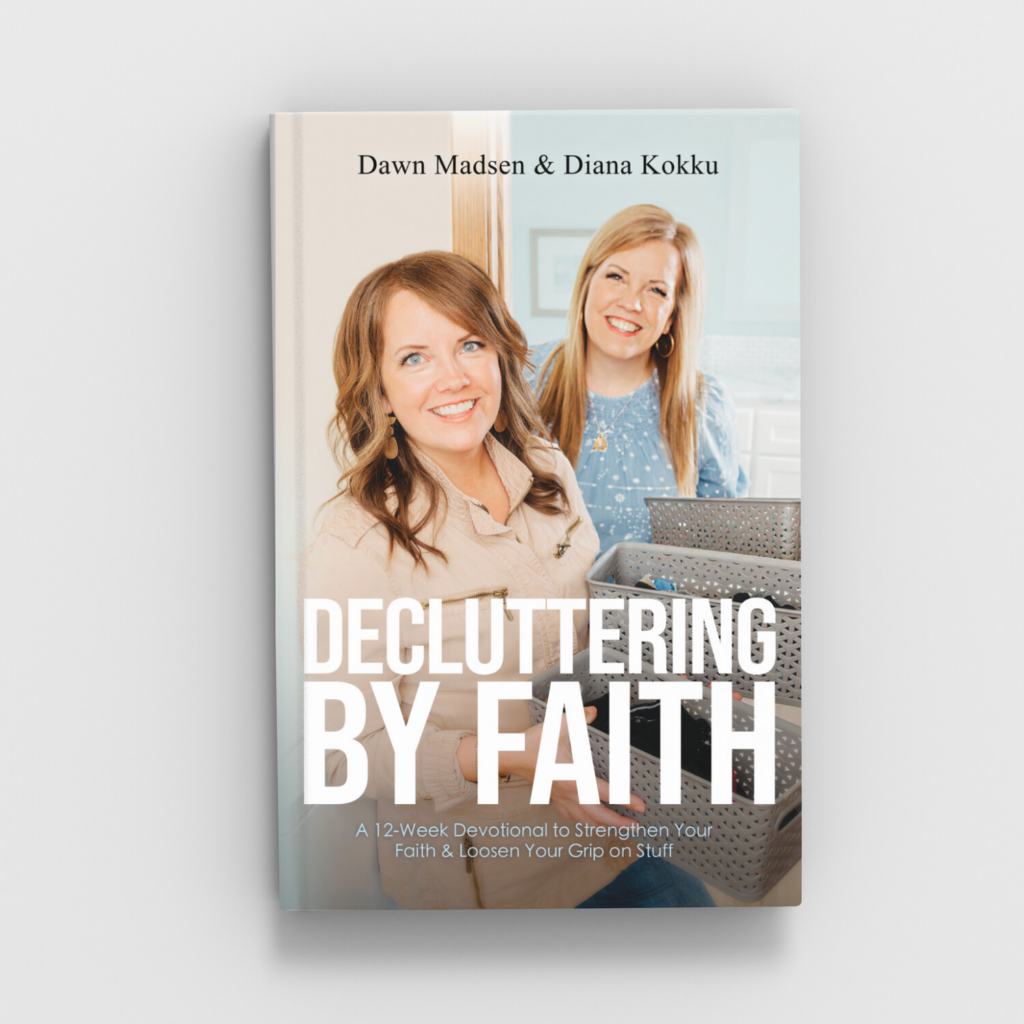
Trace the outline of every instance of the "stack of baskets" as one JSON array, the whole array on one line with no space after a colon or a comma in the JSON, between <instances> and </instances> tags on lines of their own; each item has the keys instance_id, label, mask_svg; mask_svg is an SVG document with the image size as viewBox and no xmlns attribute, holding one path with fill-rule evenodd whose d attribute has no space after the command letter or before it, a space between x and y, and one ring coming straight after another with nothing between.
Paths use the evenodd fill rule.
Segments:
<instances>
[{"instance_id":1,"label":"stack of baskets","mask_svg":"<svg viewBox=\"0 0 1024 1024\"><path fill-rule=\"evenodd\" d=\"M775 751L776 803L769 805L753 803L753 751L734 751L735 791L731 805L711 804L710 782L685 771L681 772L681 803L664 805L660 801L660 759L634 747L630 748L631 791L643 799L648 809L642 815L625 806L615 810L648 826L667 826L663 836L649 845L672 844L668 860L739 900L749 902L763 898L800 858L802 829L801 812L801 728L777 718ZM590 674L588 650L575 657L573 674L563 675L555 668L534 679L530 712L533 725L543 720L551 682L564 679L580 682L584 705L607 692L611 681L629 679L633 701L638 698L640 681L664 679L647 666L641 674ZM590 727L590 744L597 776L608 779L609 743L607 735ZM711 719L710 691L705 690L703 700L682 700L682 707L695 718ZM752 729L753 712L739 703L733 710L733 729ZM626 656L605 652L606 661L626 660Z\"/></svg>"},{"instance_id":2,"label":"stack of baskets","mask_svg":"<svg viewBox=\"0 0 1024 1024\"><path fill-rule=\"evenodd\" d=\"M801 506L799 500L777 501L749 499L646 498L646 502L650 516L654 543L684 547L799 561L801 557Z\"/></svg>"},{"instance_id":3,"label":"stack of baskets","mask_svg":"<svg viewBox=\"0 0 1024 1024\"><path fill-rule=\"evenodd\" d=\"M777 655L773 671L757 677L737 670L727 678L735 691L752 697L755 678L774 681L778 703L801 705L801 585L799 501L676 499L647 499L655 544L620 542L600 557L587 576L591 598L645 598L665 602L669 626L665 634L671 668L673 598L692 596L709 598L720 631L720 600L744 593L750 597L771 596L777 605L776 616L775 630ZM734 752L736 788L731 805L711 805L709 781L682 772L682 805L661 805L659 759L631 747L633 791L645 799L648 810L642 815L621 811L645 824L670 824L673 837L676 824L714 828L702 838L676 838L670 858L674 863L741 901L760 900L801 857L801 728L776 719L776 802L772 805L753 804L753 754L748 749ZM534 680L533 719L542 719L551 680L569 677L581 683L585 702L605 693L612 678L629 678L636 699L640 680L660 678L649 669L640 675L590 675L588 652L582 652L570 677L551 670ZM628 649L628 612L606 611L604 625L619 629L621 640L606 645L605 658L625 661ZM591 744L599 776L607 771L607 736L591 728ZM706 684L720 677L707 641L703 674L688 673ZM733 710L733 730L753 728L752 711L739 703ZM711 719L709 692L703 700L682 702L688 713L696 717ZM675 583L676 592L652 590L636 585L645 576ZM690 601L686 602L686 631L691 636ZM733 636L739 602L733 602Z\"/></svg>"},{"instance_id":4,"label":"stack of baskets","mask_svg":"<svg viewBox=\"0 0 1024 1024\"><path fill-rule=\"evenodd\" d=\"M737 691L751 697L756 677L774 681L778 703L801 705L801 624L800 501L777 502L743 499L722 500L677 498L647 500L655 544L625 542L615 545L599 558L587 576L591 598L659 598L671 612L671 598L685 595L711 598L717 628L721 631L719 600L743 593L751 597L771 596L778 606L775 613L776 659L773 671L760 677L736 671L729 677ZM605 624L619 629L622 640L612 648L626 651L627 611L606 613ZM676 592L644 589L635 584L645 576L666 580L676 585ZM704 673L689 676L707 682L717 678L709 640L705 644ZM686 635L690 635L692 614L687 601ZM672 618L665 641L672 656ZM733 602L733 637L740 602Z\"/></svg>"}]
</instances>

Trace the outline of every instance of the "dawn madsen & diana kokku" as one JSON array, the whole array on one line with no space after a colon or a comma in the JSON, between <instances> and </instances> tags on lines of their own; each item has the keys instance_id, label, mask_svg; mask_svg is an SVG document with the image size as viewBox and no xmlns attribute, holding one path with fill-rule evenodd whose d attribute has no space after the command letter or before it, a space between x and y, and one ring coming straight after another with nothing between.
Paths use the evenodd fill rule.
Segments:
<instances>
[{"instance_id":1,"label":"dawn madsen & diana kokku","mask_svg":"<svg viewBox=\"0 0 1024 1024\"><path fill-rule=\"evenodd\" d=\"M637 159L594 159L588 154L584 157L566 153L562 171L563 175L633 175L635 165L640 175L718 175L718 161L699 158L694 154L685 158L680 154L666 158L656 154L643 154ZM474 160L460 158L456 153L448 158L434 154L434 174L459 175L523 175L527 173L523 160L501 160L489 159L483 154ZM359 174L402 175L426 175L426 162L422 159L384 159L362 153L359 157ZM554 160L542 154L531 172L537 175L553 175L558 173Z\"/></svg>"}]
</instances>

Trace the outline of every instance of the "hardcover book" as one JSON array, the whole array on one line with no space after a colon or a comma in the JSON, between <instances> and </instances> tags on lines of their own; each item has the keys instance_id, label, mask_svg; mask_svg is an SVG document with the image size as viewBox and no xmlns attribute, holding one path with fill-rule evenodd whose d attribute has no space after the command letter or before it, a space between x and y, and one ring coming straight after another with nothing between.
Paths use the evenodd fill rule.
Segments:
<instances>
[{"instance_id":1,"label":"hardcover book","mask_svg":"<svg viewBox=\"0 0 1024 1024\"><path fill-rule=\"evenodd\" d=\"M271 117L280 905L289 909L575 909L795 905L801 901L801 584L798 116L792 111L653 111L278 114Z\"/></svg>"}]
</instances>

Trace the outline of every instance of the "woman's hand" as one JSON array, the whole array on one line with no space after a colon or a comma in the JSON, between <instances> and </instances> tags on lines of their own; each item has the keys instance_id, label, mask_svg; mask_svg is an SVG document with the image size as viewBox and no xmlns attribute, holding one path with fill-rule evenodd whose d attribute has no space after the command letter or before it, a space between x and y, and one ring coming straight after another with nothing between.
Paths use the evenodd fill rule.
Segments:
<instances>
[{"instance_id":1,"label":"woman's hand","mask_svg":"<svg viewBox=\"0 0 1024 1024\"><path fill-rule=\"evenodd\" d=\"M555 780L551 788L551 802L563 817L588 824L632 828L638 827L636 822L619 814L602 804L581 804L576 784L570 781ZM512 774L532 782L535 776L543 724L538 724L525 731L526 750L519 752L502 752L498 768L502 774ZM567 763L573 760L568 734L567 719L563 713L556 758L558 763ZM598 778L597 785L598 793L602 801L609 801L609 787L607 781ZM646 805L638 796L631 794L629 806L637 812L646 812ZM597 709L593 707L585 707L587 725L596 717Z\"/></svg>"}]
</instances>

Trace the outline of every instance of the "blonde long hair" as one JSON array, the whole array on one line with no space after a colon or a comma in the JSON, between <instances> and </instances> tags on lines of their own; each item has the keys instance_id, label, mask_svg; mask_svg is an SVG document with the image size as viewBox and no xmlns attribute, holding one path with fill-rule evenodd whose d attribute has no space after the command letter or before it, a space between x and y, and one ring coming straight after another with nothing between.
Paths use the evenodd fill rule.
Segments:
<instances>
[{"instance_id":1,"label":"blonde long hair","mask_svg":"<svg viewBox=\"0 0 1024 1024\"><path fill-rule=\"evenodd\" d=\"M386 528L392 553L396 545L408 551L417 563L426 568L424 552L447 559L422 533L443 515L444 492L406 440L398 422L394 423L399 453L395 459L385 458L388 422L379 367L384 342L383 325L388 305L395 292L408 290L457 325L491 343L497 352L502 381L501 411L505 413L506 429L497 435L501 443L527 466L535 479L524 502L546 514L557 514L569 507L565 489L556 476L542 468L536 457L546 431L540 419L535 399L523 373L529 351L525 337L486 273L466 258L439 250L411 255L373 271L359 283L348 300L335 337L333 365L337 388L336 411L328 429L328 438L341 473L337 483L339 495L347 493ZM426 495L427 508L420 520L412 523L408 510L417 491Z\"/></svg>"},{"instance_id":2,"label":"blonde long hair","mask_svg":"<svg viewBox=\"0 0 1024 1024\"><path fill-rule=\"evenodd\" d=\"M578 271L569 310L566 339L549 355L538 375L540 414L574 468L579 462L587 412L585 304L596 269L613 254L655 240L669 241L678 249L682 270L672 323L668 333L674 342L667 358L659 352L660 342L651 350L657 367L660 395L660 433L671 457L679 494L694 496L698 477L697 455L699 419L704 402L705 383L696 363L702 334L705 284L703 255L694 232L663 209L652 205L636 205L620 211L603 224L591 240Z\"/></svg>"}]
</instances>

